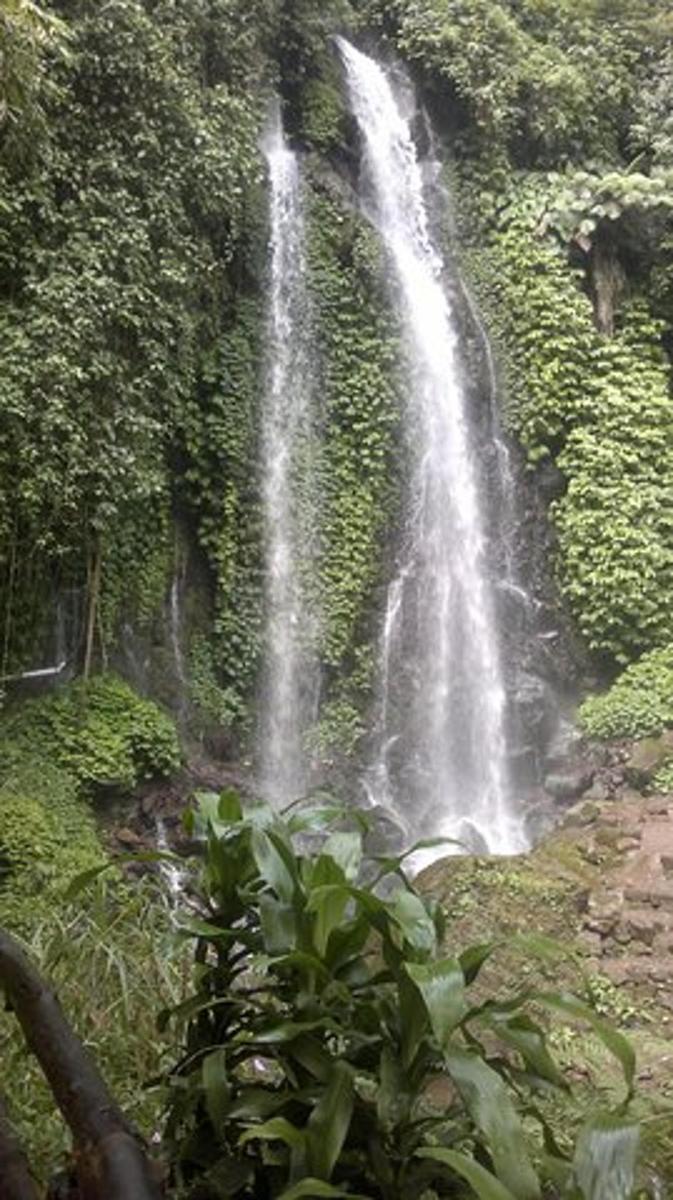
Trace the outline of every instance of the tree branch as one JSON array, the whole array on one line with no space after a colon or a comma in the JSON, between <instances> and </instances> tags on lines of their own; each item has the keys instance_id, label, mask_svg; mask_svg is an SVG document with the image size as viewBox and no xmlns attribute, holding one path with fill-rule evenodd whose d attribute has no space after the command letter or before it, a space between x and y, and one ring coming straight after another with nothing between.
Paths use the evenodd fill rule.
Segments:
<instances>
[{"instance_id":1,"label":"tree branch","mask_svg":"<svg viewBox=\"0 0 673 1200\"><path fill-rule=\"evenodd\" d=\"M46 985L17 942L5 930L0 930L0 984L18 1019L29 1047L39 1062L60 1110L72 1133L77 1152L77 1172L83 1200L158 1200L159 1189L152 1177L150 1166L138 1138L108 1090L93 1060L67 1022L56 996Z\"/></svg>"},{"instance_id":2,"label":"tree branch","mask_svg":"<svg viewBox=\"0 0 673 1200\"><path fill-rule=\"evenodd\" d=\"M40 1200L37 1186L31 1174L26 1157L16 1135L9 1117L4 1100L0 1095L0 1197L4 1200Z\"/></svg>"}]
</instances>

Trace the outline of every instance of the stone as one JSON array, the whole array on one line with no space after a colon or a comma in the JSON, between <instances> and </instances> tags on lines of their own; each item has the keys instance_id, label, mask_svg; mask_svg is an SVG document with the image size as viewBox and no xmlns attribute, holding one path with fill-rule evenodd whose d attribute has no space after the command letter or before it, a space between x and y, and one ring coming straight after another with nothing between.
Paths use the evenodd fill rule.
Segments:
<instances>
[{"instance_id":1,"label":"stone","mask_svg":"<svg viewBox=\"0 0 673 1200\"><path fill-rule=\"evenodd\" d=\"M591 785L593 780L593 771L585 766L580 766L570 770L548 775L544 781L544 790L557 801L570 801L578 798L584 794Z\"/></svg>"},{"instance_id":2,"label":"stone","mask_svg":"<svg viewBox=\"0 0 673 1200\"><path fill-rule=\"evenodd\" d=\"M134 849L142 844L142 839L139 834L128 828L124 827L115 831L115 835L118 842L122 845Z\"/></svg>"},{"instance_id":3,"label":"stone","mask_svg":"<svg viewBox=\"0 0 673 1200\"><path fill-rule=\"evenodd\" d=\"M668 730L657 737L648 737L636 742L626 763L625 774L629 782L638 787L644 786L664 763L673 756L673 730Z\"/></svg>"},{"instance_id":4,"label":"stone","mask_svg":"<svg viewBox=\"0 0 673 1200\"><path fill-rule=\"evenodd\" d=\"M601 781L594 779L594 781L584 795L586 800L601 803L609 800L609 793L606 787Z\"/></svg>"}]
</instances>

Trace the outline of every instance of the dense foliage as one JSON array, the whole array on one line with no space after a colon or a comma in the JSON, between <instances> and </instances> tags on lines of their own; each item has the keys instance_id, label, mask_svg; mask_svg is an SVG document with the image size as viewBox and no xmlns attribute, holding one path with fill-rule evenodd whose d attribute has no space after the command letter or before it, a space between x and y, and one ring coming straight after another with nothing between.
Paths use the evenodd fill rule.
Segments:
<instances>
[{"instance_id":1,"label":"dense foliage","mask_svg":"<svg viewBox=\"0 0 673 1200\"><path fill-rule=\"evenodd\" d=\"M642 736L661 733L665 729L673 726L673 645L646 655L626 669L606 693L589 698L581 707L579 714L582 725L591 736L600 738Z\"/></svg>"},{"instance_id":2,"label":"dense foliage","mask_svg":"<svg viewBox=\"0 0 673 1200\"><path fill-rule=\"evenodd\" d=\"M653 319L643 298L623 305L613 338L607 340L594 328L590 299L582 293L558 246L540 236L539 227L550 185L546 179L531 175L512 184L504 197L482 192L482 202L490 212L488 237L474 249L474 269L483 303L501 347L506 389L506 420L525 448L531 467L554 460L567 482L551 511L559 535L559 577L588 646L626 663L644 649L670 641L673 588L673 531L670 518L669 481L673 472L673 410L669 390L669 371L660 343L662 324Z\"/></svg>"},{"instance_id":3,"label":"dense foliage","mask_svg":"<svg viewBox=\"0 0 673 1200\"><path fill-rule=\"evenodd\" d=\"M140 782L158 776L165 776L176 770L180 762L180 753L174 723L154 703L140 698L119 678L102 675L87 682L76 683L43 699L27 702L5 716L0 725L0 771L4 779L29 759L41 759L71 776L81 791L91 794L97 790L130 790Z\"/></svg>"},{"instance_id":4,"label":"dense foliage","mask_svg":"<svg viewBox=\"0 0 673 1200\"><path fill-rule=\"evenodd\" d=\"M423 900L405 876L402 858L368 858L363 852L364 826L333 807L295 808L282 818L263 805L242 810L235 794L205 795L187 824L191 835L206 842L202 882L202 917L183 921L184 932L198 940L196 992L172 1015L187 1022L186 1053L171 1077L174 1092L168 1130L181 1183L198 1183L192 1194L203 1198L233 1196L404 1198L414 1194L453 1195L465 1183L483 1200L533 1200L541 1195L541 1178L566 1187L575 1200L595 1200L599 1194L625 1200L633 1189L637 1130L625 1115L595 1114L577 1140L574 1157L566 1159L546 1127L545 1151L524 1129L523 1114L543 1120L527 1099L535 1088L567 1089L530 1006L585 1020L621 1063L630 1095L634 1062L629 1045L586 1004L566 993L520 991L517 986L496 997L479 994L479 970L498 947L493 942L447 951L445 917L440 907ZM444 1102L433 1108L428 1088L444 1079Z\"/></svg>"},{"instance_id":5,"label":"dense foliage","mask_svg":"<svg viewBox=\"0 0 673 1200\"><path fill-rule=\"evenodd\" d=\"M2 164L4 201L0 231L0 352L3 362L3 418L0 469L0 560L6 621L4 661L22 664L41 617L53 617L40 583L88 585L90 605L107 593L107 629L113 622L112 601L123 595L130 608L166 530L166 512L175 483L168 472L168 459L183 442L187 412L204 382L207 361L224 324L231 263L241 232L246 189L260 176L256 140L264 99L257 29L264 28L264 6L197 3L184 7L120 0L109 6L87 3L58 5L69 22L68 57L51 64L53 87L44 100L44 134L27 164L6 145ZM165 582L159 572L159 599Z\"/></svg>"}]
</instances>

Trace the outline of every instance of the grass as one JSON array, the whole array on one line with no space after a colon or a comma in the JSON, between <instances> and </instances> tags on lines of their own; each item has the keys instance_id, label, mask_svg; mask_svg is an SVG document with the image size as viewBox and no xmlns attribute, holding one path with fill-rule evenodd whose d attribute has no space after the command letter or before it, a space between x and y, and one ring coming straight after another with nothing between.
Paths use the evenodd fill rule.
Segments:
<instances>
[{"instance_id":1,"label":"grass","mask_svg":"<svg viewBox=\"0 0 673 1200\"><path fill-rule=\"evenodd\" d=\"M193 968L188 953L173 933L170 906L160 882L147 878L131 885L99 882L73 902L39 922L23 942L37 967L54 986L69 1021L93 1054L111 1090L126 1113L146 1138L156 1140L165 1096L160 1085L151 1083L167 1063L175 1060L178 1048L170 1029L163 1035L157 1031L157 1015L162 1008L181 1002ZM14 1121L37 1177L43 1182L58 1168L69 1148L69 1138L41 1072L25 1048L19 1027L11 1014L0 1014L0 1060L3 1066L3 1089Z\"/></svg>"}]
</instances>

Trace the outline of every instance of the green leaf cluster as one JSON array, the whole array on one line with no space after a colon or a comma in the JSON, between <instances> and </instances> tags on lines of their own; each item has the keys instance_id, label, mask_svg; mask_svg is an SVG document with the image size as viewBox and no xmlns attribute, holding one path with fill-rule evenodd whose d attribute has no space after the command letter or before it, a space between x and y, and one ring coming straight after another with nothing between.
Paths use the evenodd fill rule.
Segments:
<instances>
[{"instance_id":1,"label":"green leaf cluster","mask_svg":"<svg viewBox=\"0 0 673 1200\"><path fill-rule=\"evenodd\" d=\"M323 443L320 465L322 508L319 603L323 621L323 657L330 668L352 670L354 650L363 639L373 588L380 576L385 548L397 514L402 483L399 459L399 421L398 336L385 299L382 262L375 237L362 219L316 181L309 200L309 276L320 334Z\"/></svg>"},{"instance_id":2,"label":"green leaf cluster","mask_svg":"<svg viewBox=\"0 0 673 1200\"><path fill-rule=\"evenodd\" d=\"M653 319L643 298L624 304L614 338L606 340L594 328L591 305L559 248L543 235L539 221L550 185L546 177L519 177L489 210L486 239L474 256L475 279L504 367L507 424L525 448L531 468L553 460L565 479L564 493L551 507L559 542L558 573L564 593L590 648L625 663L651 647L667 644L673 634L673 530L669 492L673 466L673 419L666 361L660 345L661 324Z\"/></svg>"},{"instance_id":3,"label":"green leaf cluster","mask_svg":"<svg viewBox=\"0 0 673 1200\"><path fill-rule=\"evenodd\" d=\"M257 141L265 101L268 59L262 49L271 3L195 0L187 6L136 0L74 4L55 3L66 27L69 53L51 65L55 87L43 100L45 132L27 161L7 154L0 160L0 357L2 361L2 422L0 430L0 603L8 614L5 659L22 667L21 652L50 617L50 599L59 588L82 587L92 556L103 558L104 634L108 634L125 599L144 612L159 592L169 504L182 483L187 429L196 397L206 403L213 385L207 366L231 315L225 300L235 276L234 255L246 232L246 198L262 176ZM148 577L136 588L140 560ZM36 4L3 5L28 13Z\"/></svg>"},{"instance_id":4,"label":"green leaf cluster","mask_svg":"<svg viewBox=\"0 0 673 1200\"><path fill-rule=\"evenodd\" d=\"M168 775L179 767L181 757L176 731L171 719L152 702L139 697L126 683L112 675L99 675L88 681L78 681L42 699L29 701L4 716L0 725L0 777L10 777L25 759L34 761L37 756L66 773L86 794L96 790L130 790L143 780Z\"/></svg>"},{"instance_id":5,"label":"green leaf cluster","mask_svg":"<svg viewBox=\"0 0 673 1200\"><path fill-rule=\"evenodd\" d=\"M620 119L634 91L634 68L650 49L649 5L643 0L611 4L610 20L605 20L603 5L592 0L566 0L554 5L533 0L395 0L391 3L371 0L367 11L381 22L405 57L420 65L435 85L464 107L471 133L492 156L509 154L516 160L539 166L581 153L608 154L617 147Z\"/></svg>"},{"instance_id":6,"label":"green leaf cluster","mask_svg":"<svg viewBox=\"0 0 673 1200\"><path fill-rule=\"evenodd\" d=\"M581 1132L573 1158L565 1157L530 1098L536 1089L567 1090L533 1010L545 1009L588 1023L623 1069L627 1104L634 1080L634 1055L628 1042L583 1002L568 993L526 992L517 986L497 996L477 998L472 987L497 945L483 944L447 953L445 917L440 907L421 898L404 873L404 858L368 858L364 850L367 822L326 802L295 806L282 816L261 804L243 809L235 793L204 795L186 823L190 836L203 842L200 916L185 915L179 925L184 936L196 941L195 992L184 1004L161 1018L186 1023L185 1054L170 1075L172 1093L167 1134L180 1186L200 1197L253 1197L350 1196L364 1200L401 1200L415 1194L454 1196L464 1181L485 1200L538 1200L546 1183L554 1181L579 1200L593 1200L609 1186L614 1200L628 1200L633 1191L638 1127L624 1112L594 1116ZM442 1082L447 1099L434 1110L426 1095L430 1081Z\"/></svg>"},{"instance_id":7,"label":"green leaf cluster","mask_svg":"<svg viewBox=\"0 0 673 1200\"><path fill-rule=\"evenodd\" d=\"M604 694L590 697L581 706L578 714L581 725L590 736L599 738L638 737L660 733L673 725L673 646L669 645L645 655L627 668Z\"/></svg>"}]
</instances>

